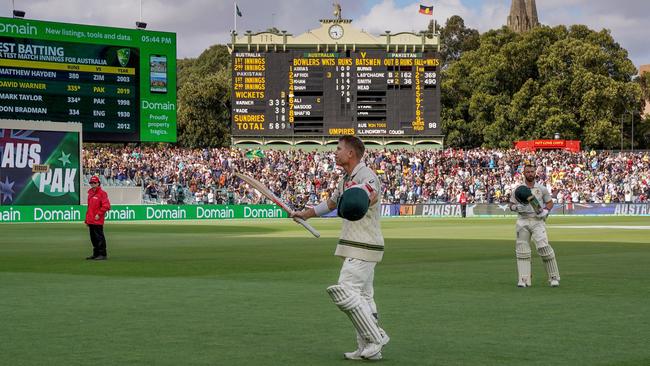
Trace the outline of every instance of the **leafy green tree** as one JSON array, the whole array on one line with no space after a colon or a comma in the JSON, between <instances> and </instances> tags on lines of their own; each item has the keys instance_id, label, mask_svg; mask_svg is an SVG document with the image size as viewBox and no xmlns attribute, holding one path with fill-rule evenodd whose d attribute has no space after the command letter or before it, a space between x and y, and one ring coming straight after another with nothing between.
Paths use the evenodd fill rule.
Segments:
<instances>
[{"instance_id":1,"label":"leafy green tree","mask_svg":"<svg viewBox=\"0 0 650 366\"><path fill-rule=\"evenodd\" d=\"M642 98L645 102L650 101L650 72L644 72L636 79L640 86L642 93Z\"/></svg>"},{"instance_id":2,"label":"leafy green tree","mask_svg":"<svg viewBox=\"0 0 650 366\"><path fill-rule=\"evenodd\" d=\"M641 111L644 110L645 106L650 103L650 72L643 72L634 80L638 83L641 90Z\"/></svg>"},{"instance_id":3,"label":"leafy green tree","mask_svg":"<svg viewBox=\"0 0 650 366\"><path fill-rule=\"evenodd\" d=\"M227 146L230 142L230 96L231 84L230 55L226 46L216 45L207 49L196 59L190 59L180 60L178 72L178 141L181 146L194 147L208 147Z\"/></svg>"},{"instance_id":4,"label":"leafy green tree","mask_svg":"<svg viewBox=\"0 0 650 366\"><path fill-rule=\"evenodd\" d=\"M585 146L597 148L615 148L620 141L621 132L619 118L626 110L638 110L641 88L631 80L636 71L625 50L615 41L607 30L597 32L581 25L573 26L539 27L522 34L516 34L505 27L484 33L480 38L480 47L467 51L443 73L442 90L442 125L447 144L452 146L473 147L477 146L510 147L518 140L549 138L559 132L563 138L582 140Z\"/></svg>"},{"instance_id":5,"label":"leafy green tree","mask_svg":"<svg viewBox=\"0 0 650 366\"><path fill-rule=\"evenodd\" d=\"M220 71L203 76L194 76L185 82L179 93L178 127L179 145L189 147L213 147L228 146L230 142L230 70L225 68Z\"/></svg>"},{"instance_id":6,"label":"leafy green tree","mask_svg":"<svg viewBox=\"0 0 650 366\"><path fill-rule=\"evenodd\" d=\"M444 66L459 59L463 52L465 52L479 48L479 32L475 29L467 28L462 17L455 15L447 19L445 26L440 29L440 37L441 45L440 56ZM433 23L430 23L428 31L429 33L433 31Z\"/></svg>"},{"instance_id":7,"label":"leafy green tree","mask_svg":"<svg viewBox=\"0 0 650 366\"><path fill-rule=\"evenodd\" d=\"M638 129L635 132L635 148L646 150L650 149L650 115L648 115L634 128Z\"/></svg>"},{"instance_id":8,"label":"leafy green tree","mask_svg":"<svg viewBox=\"0 0 650 366\"><path fill-rule=\"evenodd\" d=\"M635 132L635 137L636 145L641 149L650 149L650 114L645 116L645 118L640 121L637 132ZM644 72L636 80L640 85L642 99L640 104L641 106L640 113L641 115L650 103L650 72Z\"/></svg>"},{"instance_id":9,"label":"leafy green tree","mask_svg":"<svg viewBox=\"0 0 650 366\"><path fill-rule=\"evenodd\" d=\"M177 79L178 89L182 88L184 83L194 77L202 77L229 67L231 57L226 45L214 45L207 49L196 59L187 59L179 60L177 67Z\"/></svg>"}]
</instances>

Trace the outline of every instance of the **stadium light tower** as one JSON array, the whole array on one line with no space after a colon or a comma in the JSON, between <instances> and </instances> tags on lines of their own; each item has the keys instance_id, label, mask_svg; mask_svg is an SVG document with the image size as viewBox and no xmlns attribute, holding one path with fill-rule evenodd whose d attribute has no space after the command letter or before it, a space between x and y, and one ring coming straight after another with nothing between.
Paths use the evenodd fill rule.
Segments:
<instances>
[{"instance_id":1,"label":"stadium light tower","mask_svg":"<svg viewBox=\"0 0 650 366\"><path fill-rule=\"evenodd\" d=\"M15 7L15 0L12 0L12 9L13 17L16 18L24 18L26 14L26 12L21 10L17 10Z\"/></svg>"},{"instance_id":2,"label":"stadium light tower","mask_svg":"<svg viewBox=\"0 0 650 366\"><path fill-rule=\"evenodd\" d=\"M142 0L140 0L139 5L139 21L136 21L136 28L139 29L146 29L147 25L147 23L146 22L142 22Z\"/></svg>"}]
</instances>

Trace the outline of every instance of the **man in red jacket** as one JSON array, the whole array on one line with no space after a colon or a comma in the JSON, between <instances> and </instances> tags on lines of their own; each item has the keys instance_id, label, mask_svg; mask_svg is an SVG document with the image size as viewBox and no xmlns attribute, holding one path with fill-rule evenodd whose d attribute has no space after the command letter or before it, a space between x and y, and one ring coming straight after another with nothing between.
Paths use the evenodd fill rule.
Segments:
<instances>
[{"instance_id":1,"label":"man in red jacket","mask_svg":"<svg viewBox=\"0 0 650 366\"><path fill-rule=\"evenodd\" d=\"M98 176L92 176L89 181L91 187L88 191L88 207L85 222L89 228L90 237L93 247L93 255L85 258L89 260L107 260L106 241L103 230L104 220L104 214L111 208L107 193L101 189Z\"/></svg>"},{"instance_id":2,"label":"man in red jacket","mask_svg":"<svg viewBox=\"0 0 650 366\"><path fill-rule=\"evenodd\" d=\"M466 216L467 204L468 200L466 192L464 186L459 196L458 201L461 207L461 215L464 219Z\"/></svg>"}]
</instances>

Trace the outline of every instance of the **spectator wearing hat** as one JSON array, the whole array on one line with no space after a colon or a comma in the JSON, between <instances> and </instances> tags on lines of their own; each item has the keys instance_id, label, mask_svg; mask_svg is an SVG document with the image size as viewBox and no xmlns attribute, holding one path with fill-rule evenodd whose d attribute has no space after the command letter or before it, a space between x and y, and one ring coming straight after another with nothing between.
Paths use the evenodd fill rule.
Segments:
<instances>
[{"instance_id":1,"label":"spectator wearing hat","mask_svg":"<svg viewBox=\"0 0 650 366\"><path fill-rule=\"evenodd\" d=\"M560 195L564 204L585 203L624 203L626 190L632 191L627 198L633 203L640 202L650 195L650 154L643 152L632 153L544 151L537 152L496 149L482 149L460 150L453 149L435 150L378 149L366 153L364 163L378 175L384 190L380 193L381 204L393 204L456 203L463 186L469 203L507 203L516 183L522 180L523 165L526 161L533 162L538 168L536 172L540 183L550 191L555 199ZM332 194L343 172L335 165L335 154L330 151L296 151L264 150L264 157L246 158L246 150L237 148L212 148L205 154L206 150L174 147L101 147L83 146L85 174L98 173L112 184L134 184L147 186L150 179L155 183L159 197L169 202L176 202L176 186L181 185L184 191L185 202L195 202L194 193L215 186L220 189L230 189L231 202L247 201L232 174L236 170L243 169L269 186L279 198L288 202L294 200L300 210L315 195ZM127 171L127 181L119 182L119 169Z\"/></svg>"},{"instance_id":2,"label":"spectator wearing hat","mask_svg":"<svg viewBox=\"0 0 650 366\"><path fill-rule=\"evenodd\" d=\"M89 181L91 187L88 191L88 205L85 222L88 227L93 248L93 254L85 259L92 260L107 260L106 241L103 228L104 222L104 215L111 208L107 193L100 187L100 181L98 176L92 176Z\"/></svg>"}]
</instances>

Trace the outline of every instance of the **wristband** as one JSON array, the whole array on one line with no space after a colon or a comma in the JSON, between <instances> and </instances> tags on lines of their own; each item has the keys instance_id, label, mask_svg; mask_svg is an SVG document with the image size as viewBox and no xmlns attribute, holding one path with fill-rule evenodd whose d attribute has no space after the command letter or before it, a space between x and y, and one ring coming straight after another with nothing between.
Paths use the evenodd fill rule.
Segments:
<instances>
[{"instance_id":1,"label":"wristband","mask_svg":"<svg viewBox=\"0 0 650 366\"><path fill-rule=\"evenodd\" d=\"M313 208L317 217L318 215L319 217L331 211L326 200L313 207Z\"/></svg>"}]
</instances>

